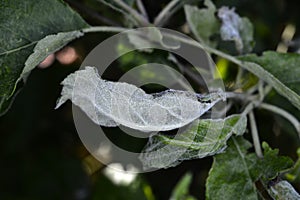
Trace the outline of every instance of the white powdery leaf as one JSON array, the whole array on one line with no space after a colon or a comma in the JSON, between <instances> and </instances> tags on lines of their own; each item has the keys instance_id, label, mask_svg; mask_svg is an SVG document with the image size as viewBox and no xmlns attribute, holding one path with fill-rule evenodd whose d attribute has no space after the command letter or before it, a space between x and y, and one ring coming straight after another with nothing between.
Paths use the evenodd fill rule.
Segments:
<instances>
[{"instance_id":1,"label":"white powdery leaf","mask_svg":"<svg viewBox=\"0 0 300 200\"><path fill-rule=\"evenodd\" d=\"M274 184L276 185L272 185L268 190L269 194L275 199L282 200L280 199L293 200L300 199L300 196L290 183L287 181L284 180L277 183Z\"/></svg>"},{"instance_id":2,"label":"white powdery leaf","mask_svg":"<svg viewBox=\"0 0 300 200\"><path fill-rule=\"evenodd\" d=\"M221 7L218 12L218 16L222 21L221 32L221 36L223 40L240 40L241 42L241 37L239 31L239 27L241 22L241 18L234 12L234 9L230 9L227 7Z\"/></svg>"},{"instance_id":3,"label":"white powdery leaf","mask_svg":"<svg viewBox=\"0 0 300 200\"><path fill-rule=\"evenodd\" d=\"M221 7L218 11L218 16L222 23L220 31L221 36L222 40L227 41L234 41L235 43L236 48L240 54L241 53L249 52L252 50L253 46L253 27L251 23L248 18L242 17L242 18L236 13L235 12L234 8L230 9L227 7Z\"/></svg>"},{"instance_id":4,"label":"white powdery leaf","mask_svg":"<svg viewBox=\"0 0 300 200\"><path fill-rule=\"evenodd\" d=\"M215 92L202 97L192 92L175 90L167 90L161 93L147 94L141 89L133 85L127 83L106 81L100 78L96 68L87 66L84 70L80 70L68 76L62 83L63 87L60 98L58 101L56 109L69 99L76 105L80 107L96 124L111 127L121 125L144 132L159 131L166 131L182 127L190 123L198 118L214 106L218 102L225 99L225 94L221 91Z\"/></svg>"}]
</instances>

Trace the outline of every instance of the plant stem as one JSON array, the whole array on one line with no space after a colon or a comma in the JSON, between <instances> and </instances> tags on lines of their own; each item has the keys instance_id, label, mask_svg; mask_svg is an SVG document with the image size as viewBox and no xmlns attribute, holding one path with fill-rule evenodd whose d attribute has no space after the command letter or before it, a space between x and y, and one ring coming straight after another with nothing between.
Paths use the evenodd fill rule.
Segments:
<instances>
[{"instance_id":1,"label":"plant stem","mask_svg":"<svg viewBox=\"0 0 300 200\"><path fill-rule=\"evenodd\" d=\"M130 29L125 28L121 27L117 27L105 26L94 26L96 27L91 27L83 29L82 30L83 33L96 32L117 32L117 33L130 30Z\"/></svg>"},{"instance_id":2,"label":"plant stem","mask_svg":"<svg viewBox=\"0 0 300 200\"><path fill-rule=\"evenodd\" d=\"M149 18L143 3L142 0L136 0L137 6L142 15L149 21Z\"/></svg>"},{"instance_id":3,"label":"plant stem","mask_svg":"<svg viewBox=\"0 0 300 200\"><path fill-rule=\"evenodd\" d=\"M122 9L118 8L111 3L106 2L106 0L97 0L100 2L114 10L118 12L119 12L125 16L128 16L128 13L125 13ZM136 26L138 23L135 18L132 17L134 16L130 16L128 17Z\"/></svg>"},{"instance_id":4,"label":"plant stem","mask_svg":"<svg viewBox=\"0 0 300 200\"><path fill-rule=\"evenodd\" d=\"M259 158L263 158L263 154L261 149L260 142L259 138L256 124L254 115L252 109L249 113L249 117L251 130L252 137L255 150L256 153Z\"/></svg>"},{"instance_id":5,"label":"plant stem","mask_svg":"<svg viewBox=\"0 0 300 200\"><path fill-rule=\"evenodd\" d=\"M264 82L261 80L259 80L258 85L259 99L260 101L264 101L263 100L266 94L264 88L265 90L264 86Z\"/></svg>"},{"instance_id":6,"label":"plant stem","mask_svg":"<svg viewBox=\"0 0 300 200\"><path fill-rule=\"evenodd\" d=\"M164 8L158 15L155 19L154 21L154 25L157 26L162 26L163 24L162 22L167 16L171 11L171 10L176 4L180 2L180 0L172 0L168 5L164 7Z\"/></svg>"},{"instance_id":7,"label":"plant stem","mask_svg":"<svg viewBox=\"0 0 300 200\"><path fill-rule=\"evenodd\" d=\"M247 105L241 114L242 115L246 116L247 115L256 107L257 107L257 105L261 102L257 101L253 101Z\"/></svg>"},{"instance_id":8,"label":"plant stem","mask_svg":"<svg viewBox=\"0 0 300 200\"><path fill-rule=\"evenodd\" d=\"M245 102L248 101L248 102L251 101L255 101L257 99L257 95L250 95L246 93L242 93L230 92L226 92L226 98L232 98L241 100Z\"/></svg>"},{"instance_id":9,"label":"plant stem","mask_svg":"<svg viewBox=\"0 0 300 200\"><path fill-rule=\"evenodd\" d=\"M130 13L140 24L140 25L145 26L149 26L150 24L148 20L142 15L132 8L125 3L121 0L112 0L126 11Z\"/></svg>"},{"instance_id":10,"label":"plant stem","mask_svg":"<svg viewBox=\"0 0 300 200\"><path fill-rule=\"evenodd\" d=\"M300 139L300 122L292 115L288 112L276 106L265 103L261 103L259 107L273 112L279 115L280 115L290 121L291 123L295 128L298 134L298 135Z\"/></svg>"}]
</instances>

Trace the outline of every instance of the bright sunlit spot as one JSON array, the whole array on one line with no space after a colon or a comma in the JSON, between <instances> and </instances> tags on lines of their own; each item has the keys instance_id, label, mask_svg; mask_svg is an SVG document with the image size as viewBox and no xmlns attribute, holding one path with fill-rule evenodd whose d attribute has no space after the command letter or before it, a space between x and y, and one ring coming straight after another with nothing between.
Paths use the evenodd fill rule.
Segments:
<instances>
[{"instance_id":1,"label":"bright sunlit spot","mask_svg":"<svg viewBox=\"0 0 300 200\"><path fill-rule=\"evenodd\" d=\"M104 174L114 183L118 185L128 185L132 183L136 178L137 176L137 174L133 172L135 168L132 166L128 166L128 171L124 170L123 166L119 163L113 163L109 165L104 169Z\"/></svg>"}]
</instances>

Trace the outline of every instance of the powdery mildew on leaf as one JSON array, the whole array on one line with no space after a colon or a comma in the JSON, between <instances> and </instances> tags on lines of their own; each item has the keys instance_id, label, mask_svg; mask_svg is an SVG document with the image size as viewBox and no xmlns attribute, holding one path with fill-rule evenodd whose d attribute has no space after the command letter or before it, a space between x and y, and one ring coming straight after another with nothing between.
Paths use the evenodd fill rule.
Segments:
<instances>
[{"instance_id":1,"label":"powdery mildew on leaf","mask_svg":"<svg viewBox=\"0 0 300 200\"><path fill-rule=\"evenodd\" d=\"M236 49L237 49L239 53L248 52L252 51L253 33L253 27L250 21L246 18L242 18L237 14L235 12L234 8L230 9L227 7L221 7L218 11L218 17L221 19L222 23L220 30L220 32L222 40L227 41L234 41L235 43Z\"/></svg>"},{"instance_id":2,"label":"powdery mildew on leaf","mask_svg":"<svg viewBox=\"0 0 300 200\"><path fill-rule=\"evenodd\" d=\"M154 135L150 138L148 143L140 156L140 159L143 164L144 169L155 168L164 168L173 167L185 160L198 159L213 155L222 152L227 147L226 142L233 133L240 135L244 133L246 129L247 120L245 116L233 115L224 119L206 119L194 121L190 128L183 133L177 134L174 138L161 134Z\"/></svg>"},{"instance_id":3,"label":"powdery mildew on leaf","mask_svg":"<svg viewBox=\"0 0 300 200\"><path fill-rule=\"evenodd\" d=\"M25 67L24 67L19 79L26 79L29 74L31 71L33 69L46 58L46 57L62 48L71 41L84 35L81 31L73 31L69 32L61 32L57 34L55 34L49 35L44 38L40 40L34 48L33 52L27 59L25 63Z\"/></svg>"},{"instance_id":4,"label":"powdery mildew on leaf","mask_svg":"<svg viewBox=\"0 0 300 200\"><path fill-rule=\"evenodd\" d=\"M274 199L283 200L283 199L292 200L300 199L300 196L290 183L284 180L279 182L271 186L268 190L269 193Z\"/></svg>"},{"instance_id":5,"label":"powdery mildew on leaf","mask_svg":"<svg viewBox=\"0 0 300 200\"><path fill-rule=\"evenodd\" d=\"M76 105L80 107L95 123L104 126L112 127L120 124L127 127L145 132L158 131L163 131L175 129L181 127L190 123L198 118L214 106L218 102L225 99L225 94L220 91L214 93L210 93L209 96L204 96L206 101L202 101L200 97L194 93L186 91L170 90L154 94L147 94L141 89L133 85L126 83L108 81L101 79L95 67L87 67L83 70L80 70L68 76L62 83L63 87L61 97L58 101L56 108L57 108L69 99Z\"/></svg>"}]
</instances>

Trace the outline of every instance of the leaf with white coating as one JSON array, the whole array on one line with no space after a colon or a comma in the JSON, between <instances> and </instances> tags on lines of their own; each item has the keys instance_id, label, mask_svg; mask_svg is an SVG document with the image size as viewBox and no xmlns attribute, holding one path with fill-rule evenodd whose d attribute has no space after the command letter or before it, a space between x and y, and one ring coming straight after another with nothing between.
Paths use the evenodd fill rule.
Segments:
<instances>
[{"instance_id":1,"label":"leaf with white coating","mask_svg":"<svg viewBox=\"0 0 300 200\"><path fill-rule=\"evenodd\" d=\"M273 185L268 189L268 193L272 196L273 199L278 200L295 200L300 199L300 195L297 192L289 182L283 180Z\"/></svg>"},{"instance_id":2,"label":"leaf with white coating","mask_svg":"<svg viewBox=\"0 0 300 200\"><path fill-rule=\"evenodd\" d=\"M222 23L220 31L221 36L222 40L227 41L234 41L235 43L236 48L239 53L249 52L252 50L253 42L253 27L251 23L248 19L244 17L242 18L237 14L235 12L234 8L232 9L227 8L229 7L221 7L218 11L218 17L221 19Z\"/></svg>"},{"instance_id":3,"label":"leaf with white coating","mask_svg":"<svg viewBox=\"0 0 300 200\"><path fill-rule=\"evenodd\" d=\"M227 147L226 142L230 137L234 133L241 136L246 130L247 120L245 116L237 115L233 115L223 119L210 119L196 120L186 132L177 134L174 138L166 135L160 134L152 136L143 151L143 154L140 155L140 159L143 164L144 169L155 168L166 168L176 166L185 160L198 159L220 153Z\"/></svg>"},{"instance_id":4,"label":"leaf with white coating","mask_svg":"<svg viewBox=\"0 0 300 200\"><path fill-rule=\"evenodd\" d=\"M220 91L199 97L200 96L192 92L173 90L167 90L163 92L154 94L147 94L141 89L131 84L120 82L114 82L103 80L99 75L96 68L87 66L84 70L80 70L68 76L62 83L63 87L61 97L58 101L56 108L57 108L69 99L76 105L80 107L96 124L111 127L121 125L144 132L172 130L186 125L194 121L214 106L218 102L225 99L225 94Z\"/></svg>"},{"instance_id":5,"label":"leaf with white coating","mask_svg":"<svg viewBox=\"0 0 300 200\"><path fill-rule=\"evenodd\" d=\"M44 38L40 40L34 48L33 52L27 59L25 63L25 67L24 67L19 79L26 79L30 72L49 55L61 49L62 48L71 41L84 35L81 31L72 31L70 32L62 32L57 34L49 35Z\"/></svg>"}]
</instances>

